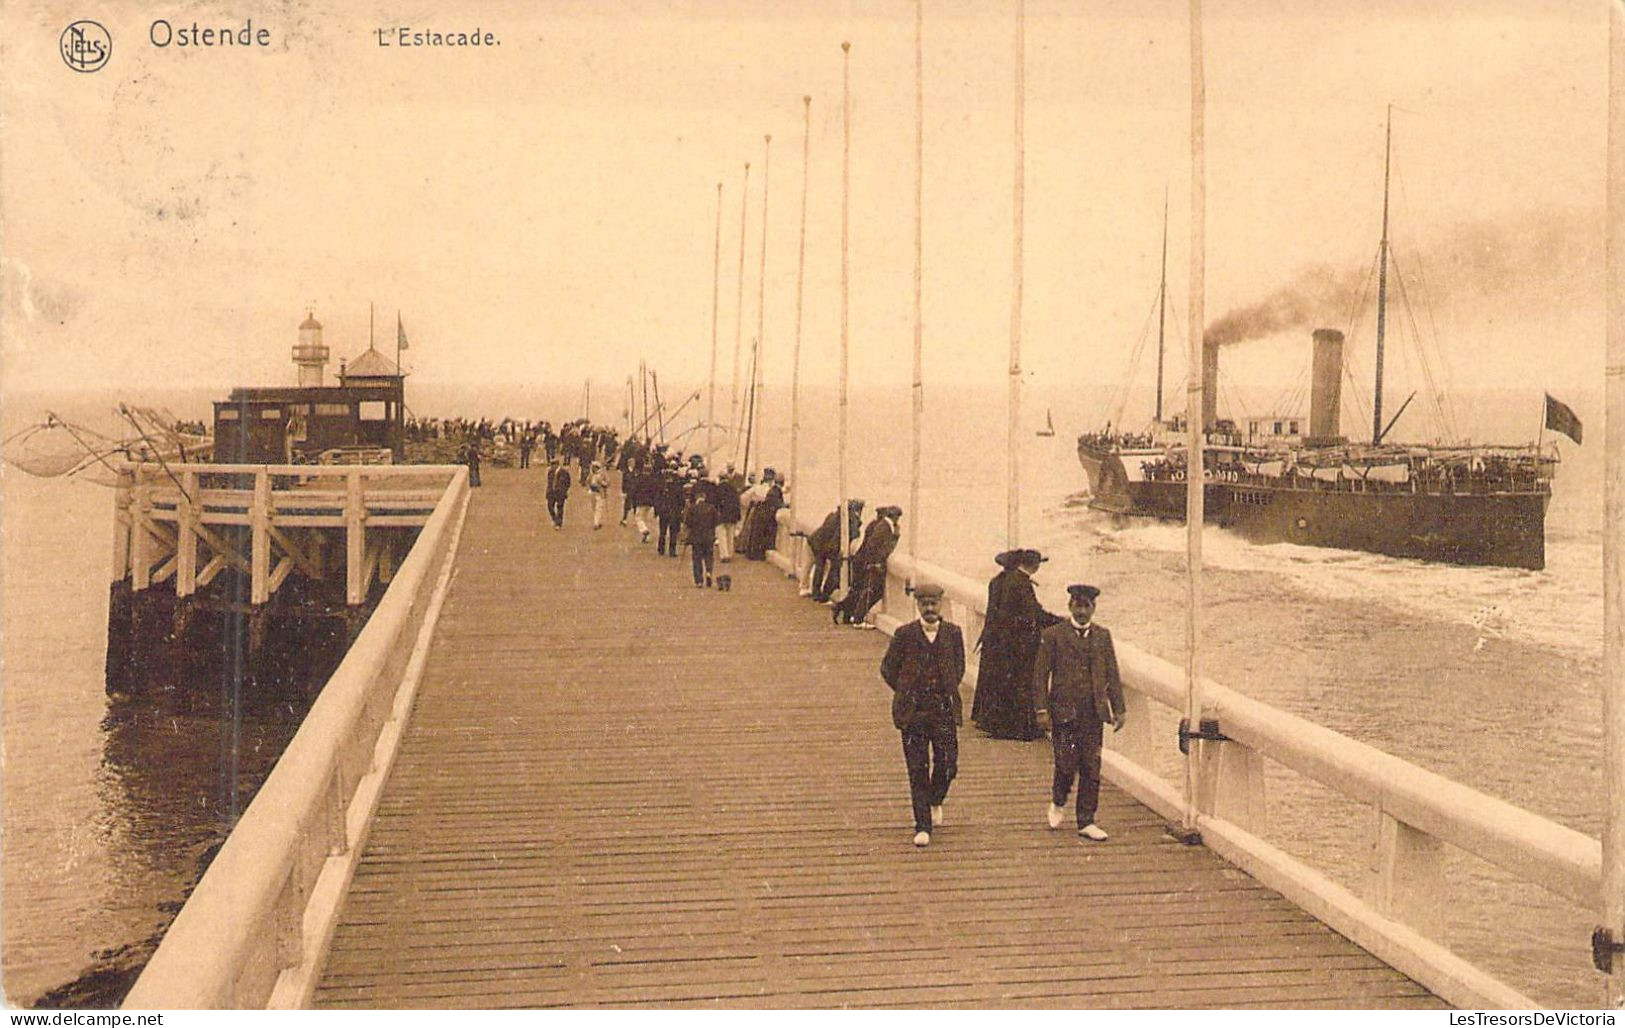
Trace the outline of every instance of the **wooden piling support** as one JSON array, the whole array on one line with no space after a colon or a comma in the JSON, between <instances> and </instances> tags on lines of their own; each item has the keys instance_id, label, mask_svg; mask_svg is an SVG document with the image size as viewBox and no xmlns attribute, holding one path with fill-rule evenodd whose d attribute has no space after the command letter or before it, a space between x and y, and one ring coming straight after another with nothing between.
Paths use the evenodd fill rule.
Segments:
<instances>
[{"instance_id":1,"label":"wooden piling support","mask_svg":"<svg viewBox=\"0 0 1625 1028\"><path fill-rule=\"evenodd\" d=\"M196 472L183 471L181 477L181 494L177 507L176 595L183 598L193 595L197 586L197 508L192 499L198 495Z\"/></svg>"},{"instance_id":2,"label":"wooden piling support","mask_svg":"<svg viewBox=\"0 0 1625 1028\"><path fill-rule=\"evenodd\" d=\"M253 499L250 510L251 538L250 546L251 574L251 603L257 605L265 603L270 597L270 549L269 526L271 498L271 486L269 472L262 468L255 476Z\"/></svg>"},{"instance_id":3,"label":"wooden piling support","mask_svg":"<svg viewBox=\"0 0 1625 1028\"><path fill-rule=\"evenodd\" d=\"M345 533L346 539L346 589L347 603L352 607L364 602L367 592L367 584L363 577L365 553L364 523L365 513L362 491L361 473L357 468L346 475Z\"/></svg>"}]
</instances>

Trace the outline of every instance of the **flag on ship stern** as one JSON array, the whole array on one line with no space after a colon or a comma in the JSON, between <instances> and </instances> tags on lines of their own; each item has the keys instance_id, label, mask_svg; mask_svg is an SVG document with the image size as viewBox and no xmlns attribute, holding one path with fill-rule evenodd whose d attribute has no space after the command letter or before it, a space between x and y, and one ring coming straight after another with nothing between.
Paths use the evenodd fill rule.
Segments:
<instances>
[{"instance_id":1,"label":"flag on ship stern","mask_svg":"<svg viewBox=\"0 0 1625 1028\"><path fill-rule=\"evenodd\" d=\"M1549 429L1567 436L1577 444L1582 444L1582 422L1567 405L1546 394L1545 399L1545 427Z\"/></svg>"}]
</instances>

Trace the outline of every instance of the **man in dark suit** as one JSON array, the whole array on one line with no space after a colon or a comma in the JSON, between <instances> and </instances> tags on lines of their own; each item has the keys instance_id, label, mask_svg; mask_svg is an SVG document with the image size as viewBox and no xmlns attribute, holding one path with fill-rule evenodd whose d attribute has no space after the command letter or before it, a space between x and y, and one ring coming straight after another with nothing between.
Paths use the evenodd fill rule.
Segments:
<instances>
[{"instance_id":1,"label":"man in dark suit","mask_svg":"<svg viewBox=\"0 0 1625 1028\"><path fill-rule=\"evenodd\" d=\"M900 627L892 638L880 667L881 676L893 690L892 718L900 732L910 785L915 829L914 846L929 846L932 828L944 824L942 806L957 770L957 725L963 720L959 687L965 671L965 652L961 629L941 618L942 587L923 583L914 589L919 618Z\"/></svg>"},{"instance_id":2,"label":"man in dark suit","mask_svg":"<svg viewBox=\"0 0 1625 1028\"><path fill-rule=\"evenodd\" d=\"M853 557L852 585L842 603L836 606L833 613L834 624L844 623L856 628L875 629L875 625L867 621L868 612L884 593L887 561L897 545L900 537L899 521L902 515L902 508L892 505L877 507L875 520L867 527L862 543Z\"/></svg>"},{"instance_id":3,"label":"man in dark suit","mask_svg":"<svg viewBox=\"0 0 1625 1028\"><path fill-rule=\"evenodd\" d=\"M817 529L807 537L813 564L810 583L812 600L821 603L832 603L832 593L840 587L842 561L840 527L837 511L831 511ZM848 540L857 540L861 527L861 515L865 504L862 499L853 498L848 501Z\"/></svg>"},{"instance_id":4,"label":"man in dark suit","mask_svg":"<svg viewBox=\"0 0 1625 1028\"><path fill-rule=\"evenodd\" d=\"M557 459L552 459L549 465L546 482L546 495L548 511L557 529L562 529L565 510L565 505L572 482L571 474L567 464Z\"/></svg>"},{"instance_id":5,"label":"man in dark suit","mask_svg":"<svg viewBox=\"0 0 1625 1028\"><path fill-rule=\"evenodd\" d=\"M1103 843L1109 835L1094 822L1099 794L1103 724L1109 723L1118 731L1124 725L1124 698L1115 651L1108 629L1092 622L1098 588L1088 585L1070 585L1069 619L1043 630L1033 672L1034 707L1046 712L1052 725L1054 773L1048 824L1057 830L1064 821L1064 808L1075 777L1078 785L1076 814L1079 838Z\"/></svg>"}]
</instances>

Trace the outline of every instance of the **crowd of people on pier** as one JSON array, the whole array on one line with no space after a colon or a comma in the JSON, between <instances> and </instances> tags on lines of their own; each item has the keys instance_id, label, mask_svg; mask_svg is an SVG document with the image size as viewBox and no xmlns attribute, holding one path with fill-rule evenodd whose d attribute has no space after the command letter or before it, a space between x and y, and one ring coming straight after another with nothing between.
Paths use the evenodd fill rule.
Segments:
<instances>
[{"instance_id":1,"label":"crowd of people on pier","mask_svg":"<svg viewBox=\"0 0 1625 1028\"><path fill-rule=\"evenodd\" d=\"M545 456L546 514L556 530L564 530L571 493L586 490L593 532L605 528L614 486L609 471L619 473L620 520L657 559L678 559L686 549L694 588L731 590L729 564L737 557L759 561L780 546L780 514L789 504L789 484L775 468L741 472L732 462L712 471L702 455L636 436L619 442L614 431L577 420L554 432L548 422L448 420L421 427L460 436L470 461L471 481L476 479L482 441L510 440L525 453L517 467L528 469L532 450ZM1076 794L1074 813L1079 840L1104 843L1109 835L1096 822L1104 725L1124 726L1122 685L1109 630L1092 622L1099 588L1073 584L1065 617L1041 606L1033 579L1047 558L1035 549L1011 549L993 556L1000 570L989 582L982 633L973 646L979 661L971 719L989 738L1024 741L1052 738L1053 767L1046 821L1051 830L1065 825L1067 803ZM895 631L880 665L880 676L893 691L892 720L901 737L913 813L914 845L924 848L945 823L944 803L958 771L958 727L964 722L959 690L967 669L963 631L944 617L944 589L929 582L913 583L916 616ZM833 624L874 630L869 614L885 594L887 564L901 537L902 508L881 504L865 524L865 500L853 498L845 506L846 552L842 548L842 509L831 510L805 538L807 559L799 571L800 595L830 608ZM851 582L842 594L843 565L850 565Z\"/></svg>"}]
</instances>

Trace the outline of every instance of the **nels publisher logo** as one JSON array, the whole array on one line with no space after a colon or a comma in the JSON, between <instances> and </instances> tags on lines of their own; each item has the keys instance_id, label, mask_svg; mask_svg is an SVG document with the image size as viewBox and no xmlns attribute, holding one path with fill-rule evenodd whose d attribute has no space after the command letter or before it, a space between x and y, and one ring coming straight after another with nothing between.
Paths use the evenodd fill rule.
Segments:
<instances>
[{"instance_id":1,"label":"nels publisher logo","mask_svg":"<svg viewBox=\"0 0 1625 1028\"><path fill-rule=\"evenodd\" d=\"M69 25L60 36L59 50L66 64L76 72L87 73L98 71L107 63L111 53L111 40L108 31L100 23L90 20L79 20Z\"/></svg>"}]
</instances>

